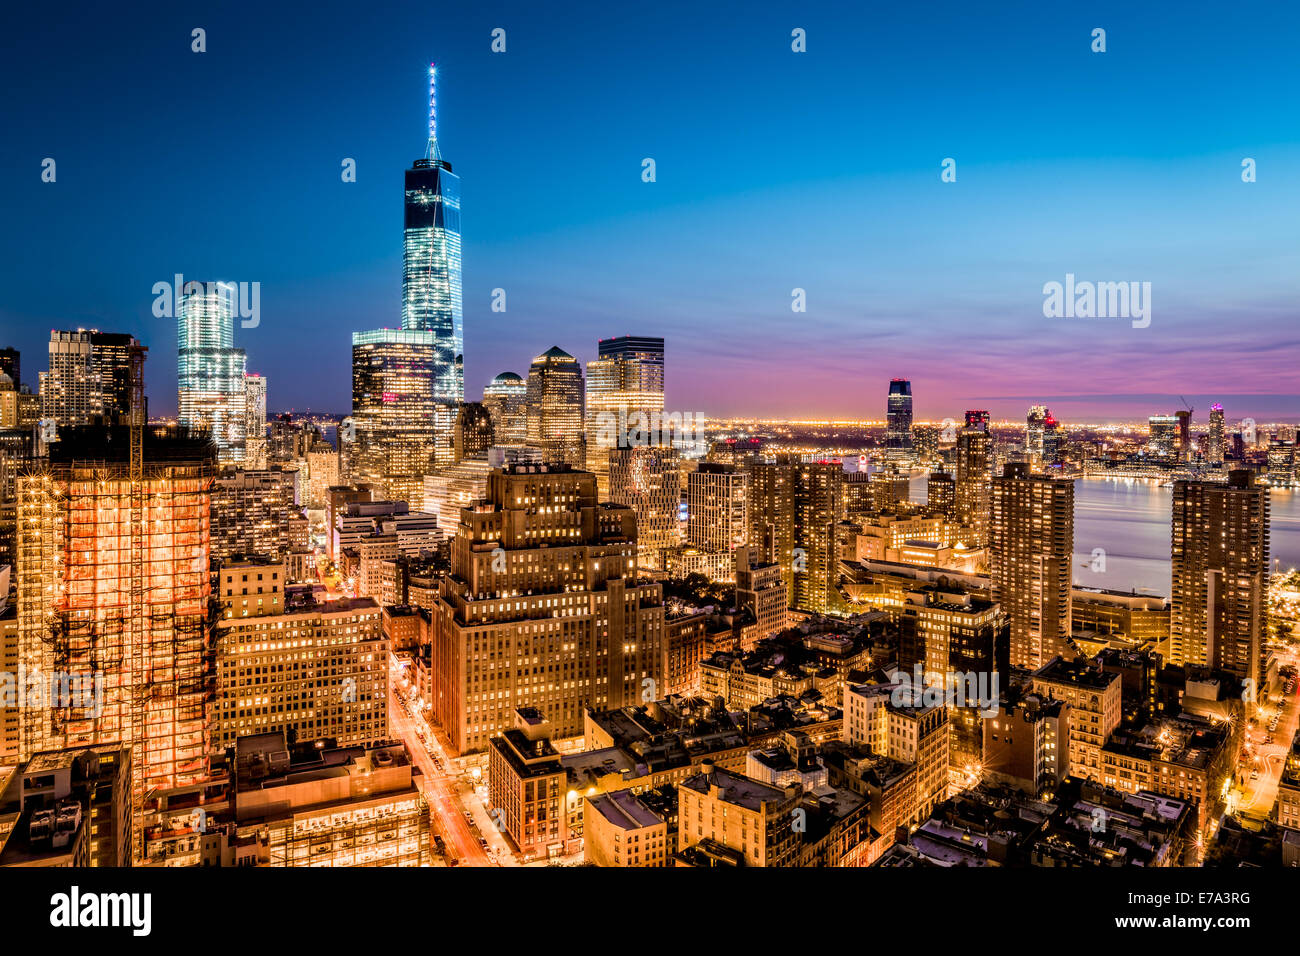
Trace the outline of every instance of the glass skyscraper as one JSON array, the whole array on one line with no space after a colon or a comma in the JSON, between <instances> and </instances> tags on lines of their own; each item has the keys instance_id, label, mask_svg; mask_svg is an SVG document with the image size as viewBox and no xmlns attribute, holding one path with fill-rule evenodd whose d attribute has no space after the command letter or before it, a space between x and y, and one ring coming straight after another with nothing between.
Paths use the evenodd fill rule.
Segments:
<instances>
[{"instance_id":1,"label":"glass skyscraper","mask_svg":"<svg viewBox=\"0 0 1300 956\"><path fill-rule=\"evenodd\" d=\"M434 452L434 432L438 419L431 384L435 371L435 335L429 331L384 329L353 333L353 381L352 422L354 429L353 478L382 485L388 499L417 502L423 499L423 476L428 472ZM441 406L451 412L452 406Z\"/></svg>"},{"instance_id":2,"label":"glass skyscraper","mask_svg":"<svg viewBox=\"0 0 1300 956\"><path fill-rule=\"evenodd\" d=\"M464 400L460 196L460 182L450 163L442 159L436 138L434 68L430 66L430 119L426 157L415 162L405 175L402 329L431 332L434 352L432 386L434 401L453 406Z\"/></svg>"},{"instance_id":3,"label":"glass skyscraper","mask_svg":"<svg viewBox=\"0 0 1300 956\"><path fill-rule=\"evenodd\" d=\"M893 449L909 449L913 446L912 431L912 399L910 381L903 379L892 379L889 388L887 407L886 447Z\"/></svg>"},{"instance_id":4,"label":"glass skyscraper","mask_svg":"<svg viewBox=\"0 0 1300 956\"><path fill-rule=\"evenodd\" d=\"M535 358L530 368L527 384L527 401L528 445L542 450L544 461L565 463L581 468L584 460L583 425L584 385L582 367L574 357L556 346Z\"/></svg>"},{"instance_id":5,"label":"glass skyscraper","mask_svg":"<svg viewBox=\"0 0 1300 956\"><path fill-rule=\"evenodd\" d=\"M586 364L586 413L587 469L597 475L598 493L602 501L609 495L610 454L616 443L601 440L602 436L613 433L614 429L602 426L602 414L619 425L634 429L639 426L631 417L639 414L647 416L644 428L652 427L650 415L664 411L664 338L629 335L600 340L598 344L598 358Z\"/></svg>"},{"instance_id":6,"label":"glass skyscraper","mask_svg":"<svg viewBox=\"0 0 1300 956\"><path fill-rule=\"evenodd\" d=\"M527 439L527 407L526 403L527 385L518 374L511 372L502 372L483 388L483 405L488 408L493 422L495 443L499 445L524 445Z\"/></svg>"},{"instance_id":7,"label":"glass skyscraper","mask_svg":"<svg viewBox=\"0 0 1300 956\"><path fill-rule=\"evenodd\" d=\"M183 426L208 428L216 444L221 465L244 463L247 414L245 395L246 356L244 350L233 347L234 308L233 297L236 288L231 284L215 282L189 282L183 293L178 314L178 395L179 421Z\"/></svg>"}]
</instances>

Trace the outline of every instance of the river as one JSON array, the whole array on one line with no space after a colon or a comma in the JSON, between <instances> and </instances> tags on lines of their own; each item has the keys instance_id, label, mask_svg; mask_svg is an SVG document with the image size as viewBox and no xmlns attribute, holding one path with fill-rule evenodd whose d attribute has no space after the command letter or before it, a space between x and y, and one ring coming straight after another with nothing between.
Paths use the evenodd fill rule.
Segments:
<instances>
[{"instance_id":1,"label":"river","mask_svg":"<svg viewBox=\"0 0 1300 956\"><path fill-rule=\"evenodd\" d=\"M1172 489L1160 487L1155 481L1092 478L1075 480L1074 577L1075 585L1125 590L1136 588L1167 597L1170 593L1170 530ZM1300 491L1272 489L1270 549L1272 567L1285 571L1300 564ZM920 477L912 481L911 499L924 501L925 479Z\"/></svg>"}]
</instances>

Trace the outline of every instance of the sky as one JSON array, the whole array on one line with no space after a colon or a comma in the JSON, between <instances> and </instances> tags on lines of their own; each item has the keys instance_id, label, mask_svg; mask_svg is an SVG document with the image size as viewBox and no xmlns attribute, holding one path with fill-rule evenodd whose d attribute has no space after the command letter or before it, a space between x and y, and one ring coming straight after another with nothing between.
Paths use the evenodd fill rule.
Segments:
<instances>
[{"instance_id":1,"label":"sky","mask_svg":"<svg viewBox=\"0 0 1300 956\"><path fill-rule=\"evenodd\" d=\"M875 4L346 3L95 5L15 8L0 45L5 97L0 153L0 343L22 349L24 381L35 388L51 329L88 327L135 333L150 349L145 372L152 413L176 410L176 326L152 315L154 284L174 277L260 282L260 324L235 330L250 370L268 376L270 410L349 411L351 331L400 325L403 171L425 152L428 62L438 61L440 148L462 180L466 399L503 369L525 374L532 358L554 344L587 361L601 336L639 334L666 338L667 408L718 416L882 418L889 378L911 378L917 419L941 420L977 406L1009 420L1044 402L1062 422L1146 417L1189 401L1201 422L1211 401L1223 401L1229 418L1300 420L1295 369L1300 320L1300 72L1294 66L1300 11L1294 4L973 3ZM1076 281L1150 283L1150 319L1044 317L1045 283ZM192 29L206 30L206 53L192 52ZM506 290L506 312L492 312L493 289ZM491 51L493 29L505 30L506 52ZM791 50L794 29L806 31L806 53ZM1106 52L1092 52L1094 28L1105 29ZM55 159L55 182L42 182L43 159ZM1254 159L1256 182L1242 182L1243 159ZM356 160L356 183L341 178L345 158ZM956 181L942 181L944 159L955 160ZM655 160L655 182L643 182L644 159ZM802 289L807 311L793 312L794 290Z\"/></svg>"}]
</instances>

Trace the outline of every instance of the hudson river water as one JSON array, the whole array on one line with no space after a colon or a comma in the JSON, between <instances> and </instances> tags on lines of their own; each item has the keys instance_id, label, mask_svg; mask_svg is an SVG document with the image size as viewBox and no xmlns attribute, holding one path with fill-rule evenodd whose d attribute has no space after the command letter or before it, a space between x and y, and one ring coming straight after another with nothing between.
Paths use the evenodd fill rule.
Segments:
<instances>
[{"instance_id":1,"label":"hudson river water","mask_svg":"<svg viewBox=\"0 0 1300 956\"><path fill-rule=\"evenodd\" d=\"M1128 590L1135 586L1167 597L1170 593L1170 531L1172 488L1163 488L1151 481L1094 478L1075 480L1075 557L1074 582L1081 586L1095 586ZM1284 571L1300 564L1300 493L1294 490L1275 489L1271 490L1270 566ZM1092 572L1092 552L1097 547L1105 550L1105 572Z\"/></svg>"},{"instance_id":2,"label":"hudson river water","mask_svg":"<svg viewBox=\"0 0 1300 956\"><path fill-rule=\"evenodd\" d=\"M1163 488L1151 481L1094 478L1075 481L1074 582L1079 586L1130 590L1135 588L1168 597L1170 591L1170 531L1172 488ZM1300 565L1300 491L1275 489L1271 493L1271 526L1270 543L1271 567L1284 570ZM925 478L912 481L911 499L925 501ZM1104 570L1092 571L1094 550L1104 550Z\"/></svg>"}]
</instances>

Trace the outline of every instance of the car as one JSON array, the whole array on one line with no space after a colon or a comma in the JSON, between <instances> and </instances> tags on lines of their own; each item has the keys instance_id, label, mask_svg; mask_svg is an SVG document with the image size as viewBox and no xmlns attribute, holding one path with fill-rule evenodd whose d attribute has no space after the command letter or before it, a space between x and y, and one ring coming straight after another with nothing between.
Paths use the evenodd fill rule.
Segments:
<instances>
[{"instance_id":1,"label":"car","mask_svg":"<svg viewBox=\"0 0 1300 956\"><path fill-rule=\"evenodd\" d=\"M448 866L451 867L457 866L460 864L460 860L457 858L452 858L448 860Z\"/></svg>"},{"instance_id":2,"label":"car","mask_svg":"<svg viewBox=\"0 0 1300 956\"><path fill-rule=\"evenodd\" d=\"M1259 778L1260 774L1259 770L1253 770L1250 779L1255 780Z\"/></svg>"}]
</instances>

